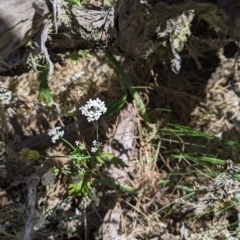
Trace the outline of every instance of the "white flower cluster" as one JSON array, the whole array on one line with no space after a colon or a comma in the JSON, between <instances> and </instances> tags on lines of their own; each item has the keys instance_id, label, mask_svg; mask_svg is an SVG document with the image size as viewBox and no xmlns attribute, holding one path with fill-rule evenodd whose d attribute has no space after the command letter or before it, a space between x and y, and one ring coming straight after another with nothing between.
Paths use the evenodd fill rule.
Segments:
<instances>
[{"instance_id":1,"label":"white flower cluster","mask_svg":"<svg viewBox=\"0 0 240 240\"><path fill-rule=\"evenodd\" d=\"M90 199L94 202L96 207L98 207L100 203L100 198L98 197L102 197L103 193L101 191L97 193L96 194L96 189L94 188L92 188Z\"/></svg>"},{"instance_id":2,"label":"white flower cluster","mask_svg":"<svg viewBox=\"0 0 240 240\"><path fill-rule=\"evenodd\" d=\"M64 134L64 131L60 131L61 127L56 127L54 128L50 130L49 129L48 135L52 137L52 142L55 143L57 139L58 140L61 136L62 138Z\"/></svg>"},{"instance_id":3,"label":"white flower cluster","mask_svg":"<svg viewBox=\"0 0 240 240\"><path fill-rule=\"evenodd\" d=\"M87 117L87 119L89 122L94 121L99 119L101 115L105 113L107 110L106 106L105 108L105 103L98 98L95 100L90 99L85 105L79 108L80 111L81 109L81 113Z\"/></svg>"},{"instance_id":4,"label":"white flower cluster","mask_svg":"<svg viewBox=\"0 0 240 240\"><path fill-rule=\"evenodd\" d=\"M93 142L93 147L91 148L91 152L95 152L94 153L98 151L99 147L103 144L101 142L97 142L95 139Z\"/></svg>"}]
</instances>

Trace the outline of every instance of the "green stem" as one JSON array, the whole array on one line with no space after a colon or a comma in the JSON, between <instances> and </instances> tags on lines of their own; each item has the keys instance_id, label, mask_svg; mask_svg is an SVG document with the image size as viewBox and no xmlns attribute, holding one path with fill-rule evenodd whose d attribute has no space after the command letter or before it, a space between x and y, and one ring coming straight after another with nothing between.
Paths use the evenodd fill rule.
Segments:
<instances>
[{"instance_id":1,"label":"green stem","mask_svg":"<svg viewBox=\"0 0 240 240\"><path fill-rule=\"evenodd\" d=\"M63 141L74 150L76 149L68 142L68 141L63 138L60 139Z\"/></svg>"},{"instance_id":2,"label":"green stem","mask_svg":"<svg viewBox=\"0 0 240 240\"><path fill-rule=\"evenodd\" d=\"M81 157L73 156L64 156L66 155L60 156L48 156L40 155L40 157L45 159L54 158L64 158L75 159L80 160L89 159L92 157L90 156Z\"/></svg>"},{"instance_id":3,"label":"green stem","mask_svg":"<svg viewBox=\"0 0 240 240\"><path fill-rule=\"evenodd\" d=\"M99 138L98 129L98 121L96 121L96 137L98 139L96 139L98 143Z\"/></svg>"}]
</instances>

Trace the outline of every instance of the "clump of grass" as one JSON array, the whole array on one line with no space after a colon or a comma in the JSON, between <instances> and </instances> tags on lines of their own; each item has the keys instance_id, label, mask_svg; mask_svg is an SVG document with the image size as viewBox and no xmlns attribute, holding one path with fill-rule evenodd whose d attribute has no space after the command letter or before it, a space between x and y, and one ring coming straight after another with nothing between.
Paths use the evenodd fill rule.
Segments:
<instances>
[{"instance_id":1,"label":"clump of grass","mask_svg":"<svg viewBox=\"0 0 240 240\"><path fill-rule=\"evenodd\" d=\"M213 135L184 126L169 123L168 127L162 128L156 125L158 130L152 132L139 128L141 133L139 137L140 146L144 150L140 150L141 154L140 163L143 169L142 174L139 180L146 179L145 175L150 175L152 180L144 181L145 187L149 191L143 191L145 195L138 195L137 208L139 218L137 226L138 232L142 231L143 226L151 228L158 225L156 218L165 223L179 215L186 225L189 232L188 239L194 239L194 233L190 226L194 223L197 230L198 226L196 222L201 221L207 222L211 216L215 216L216 220L216 224L224 224L214 233L211 228L197 234L203 238L207 236L214 238L224 234L228 226L236 223L228 221L223 222L220 217L230 213L232 209L236 209L237 201L236 196L240 189L238 179L238 168L233 161L227 160L225 150L229 148L229 153L239 154L240 144L231 140L218 138ZM165 173L165 175L159 178L155 185L151 185L155 178L154 172ZM185 211L189 211L190 215L180 215ZM161 236L168 236L169 232L167 231ZM134 230L129 234L134 234ZM142 232L143 237L146 233ZM146 199L149 199L146 204ZM152 168L149 168L150 164Z\"/></svg>"},{"instance_id":2,"label":"clump of grass","mask_svg":"<svg viewBox=\"0 0 240 240\"><path fill-rule=\"evenodd\" d=\"M159 129L159 134L156 138L167 145L165 146L172 146L170 155L171 159L179 159L184 158L188 160L194 164L203 165L208 165L208 167L212 167L217 164L224 165L225 161L224 160L229 158L234 155L237 156L240 152L240 143L226 139L221 138L221 139L213 135L197 130L192 129L188 127L174 124L168 124L168 127ZM167 147L162 146L163 153L169 153ZM228 149L229 156L226 156L226 149Z\"/></svg>"}]
</instances>

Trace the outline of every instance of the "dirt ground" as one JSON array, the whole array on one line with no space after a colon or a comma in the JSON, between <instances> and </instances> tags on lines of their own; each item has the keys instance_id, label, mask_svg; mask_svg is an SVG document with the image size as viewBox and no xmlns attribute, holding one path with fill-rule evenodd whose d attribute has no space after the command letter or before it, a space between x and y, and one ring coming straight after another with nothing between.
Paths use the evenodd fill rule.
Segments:
<instances>
[{"instance_id":1,"label":"dirt ground","mask_svg":"<svg viewBox=\"0 0 240 240\"><path fill-rule=\"evenodd\" d=\"M130 170L123 177L128 184L138 189L137 193L123 193L115 189L107 189L101 200L108 208L94 206L82 197L69 196L68 191L69 182L63 170L50 182L42 180L37 189L37 199L35 216L34 239L164 239L239 239L239 183L228 176L221 175L216 163L211 165L189 162L184 154L196 153L200 157L215 157L223 160L232 159L235 165L239 163L240 109L239 103L238 84L240 79L239 60L235 61L236 43L228 41L197 41L196 37L203 39L210 33L193 30L195 37L190 38L187 46L182 53L182 67L179 74L172 73L169 61L163 62L160 52L152 55L146 60L134 64L130 71L127 66L129 63L122 59L122 63L131 78L134 88L138 90L145 105L150 119L150 123L144 122L130 94L124 107L125 118L134 118L134 134L130 136L132 140L131 151L132 155L127 159ZM54 100L50 105L38 100L39 87L38 74L33 72L17 77L0 77L1 87L5 87L12 94L11 101L2 98L0 113L1 123L0 140L1 148L0 195L0 239L22 239L26 217L27 192L26 185L23 180L35 172L42 163L42 159L35 162L23 162L19 160L19 149L13 149L12 146L20 146L33 136L38 136L57 126L68 126L81 117L78 110L87 100L99 97L108 104L122 96L125 90L111 68L105 63L98 60L89 54L75 63L68 59L65 67L55 66L54 75L49 78L49 85ZM116 129L124 130L119 121L119 114L103 118L99 124L100 138L107 149ZM216 193L216 185L222 180L232 185L229 200L225 200L224 194L228 194L227 189L211 203L206 204L207 190L196 190L196 186L212 187ZM70 150L63 144L49 144L39 149L42 155L68 155ZM188 127L216 137L213 142L202 137L182 136L175 132L177 126ZM115 220L117 230L106 230L110 225L105 222L107 214L118 216ZM83 132L83 139L88 145L94 136L89 132ZM72 144L78 138L76 134L70 136L69 140ZM163 129L167 129L172 135L164 135ZM114 200L106 194L113 191ZM235 70L234 80L230 79L234 68ZM105 231L113 235L107 237ZM183 157L173 158L177 154ZM121 212L117 215L116 210ZM226 140L223 144L222 139Z\"/></svg>"}]
</instances>

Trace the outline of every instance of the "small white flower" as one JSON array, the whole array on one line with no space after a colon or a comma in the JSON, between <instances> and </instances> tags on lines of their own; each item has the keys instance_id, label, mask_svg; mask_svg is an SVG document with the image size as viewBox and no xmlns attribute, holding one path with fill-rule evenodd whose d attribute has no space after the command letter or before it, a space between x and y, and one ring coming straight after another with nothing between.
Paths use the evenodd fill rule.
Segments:
<instances>
[{"instance_id":1,"label":"small white flower","mask_svg":"<svg viewBox=\"0 0 240 240\"><path fill-rule=\"evenodd\" d=\"M91 149L92 152L96 152L102 144L102 143L95 140L93 142L93 147Z\"/></svg>"},{"instance_id":2,"label":"small white flower","mask_svg":"<svg viewBox=\"0 0 240 240\"><path fill-rule=\"evenodd\" d=\"M81 150L85 150L86 148L86 146L85 142L75 141L76 146Z\"/></svg>"},{"instance_id":3,"label":"small white flower","mask_svg":"<svg viewBox=\"0 0 240 240\"><path fill-rule=\"evenodd\" d=\"M85 150L86 149L86 145L85 142L81 142L83 143L80 143L79 148L81 150Z\"/></svg>"},{"instance_id":4,"label":"small white flower","mask_svg":"<svg viewBox=\"0 0 240 240\"><path fill-rule=\"evenodd\" d=\"M98 192L98 196L101 197L103 196L103 192L99 191L101 192Z\"/></svg>"},{"instance_id":5,"label":"small white flower","mask_svg":"<svg viewBox=\"0 0 240 240\"><path fill-rule=\"evenodd\" d=\"M92 147L91 150L91 152L95 153L96 151L97 153L98 148L94 147Z\"/></svg>"},{"instance_id":6,"label":"small white flower","mask_svg":"<svg viewBox=\"0 0 240 240\"><path fill-rule=\"evenodd\" d=\"M81 109L82 114L86 116L88 121L90 122L93 121L98 120L102 114L104 114L107 110L106 106L105 108L105 103L98 98L95 100L90 99L85 105L79 108L80 111Z\"/></svg>"},{"instance_id":7,"label":"small white flower","mask_svg":"<svg viewBox=\"0 0 240 240\"><path fill-rule=\"evenodd\" d=\"M99 148L102 144L102 143L95 140L93 142L93 146Z\"/></svg>"},{"instance_id":8,"label":"small white flower","mask_svg":"<svg viewBox=\"0 0 240 240\"><path fill-rule=\"evenodd\" d=\"M57 139L58 140L61 136L62 138L64 134L64 131L58 131L62 128L60 127L56 127L54 128L50 130L49 129L48 135L52 137L52 142L55 143Z\"/></svg>"},{"instance_id":9,"label":"small white flower","mask_svg":"<svg viewBox=\"0 0 240 240\"><path fill-rule=\"evenodd\" d=\"M95 206L98 207L99 207L100 203L100 200L96 201L95 202Z\"/></svg>"}]
</instances>

